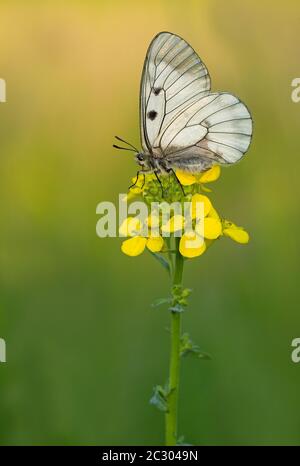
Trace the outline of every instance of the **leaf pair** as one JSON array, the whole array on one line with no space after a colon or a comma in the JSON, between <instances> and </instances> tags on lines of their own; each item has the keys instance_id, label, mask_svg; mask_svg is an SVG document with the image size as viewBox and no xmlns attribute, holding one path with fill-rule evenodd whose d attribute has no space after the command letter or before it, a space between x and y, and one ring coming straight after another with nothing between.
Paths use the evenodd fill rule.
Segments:
<instances>
[{"instance_id":1,"label":"leaf pair","mask_svg":"<svg viewBox=\"0 0 300 466\"><path fill-rule=\"evenodd\" d=\"M190 355L202 360L212 360L211 355L201 350L201 348L191 340L189 335L188 333L184 333L181 337L180 342L180 356L183 357Z\"/></svg>"},{"instance_id":2,"label":"leaf pair","mask_svg":"<svg viewBox=\"0 0 300 466\"><path fill-rule=\"evenodd\" d=\"M154 390L153 395L150 400L150 404L154 406L159 410L163 412L168 412L168 399L171 392L170 391L167 387L165 388L160 385L154 386Z\"/></svg>"}]
</instances>

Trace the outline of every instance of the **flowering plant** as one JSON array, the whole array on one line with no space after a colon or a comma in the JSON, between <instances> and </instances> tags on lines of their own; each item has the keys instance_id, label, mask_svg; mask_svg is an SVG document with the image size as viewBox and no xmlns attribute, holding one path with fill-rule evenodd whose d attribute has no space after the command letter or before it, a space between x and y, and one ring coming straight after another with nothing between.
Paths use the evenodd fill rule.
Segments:
<instances>
[{"instance_id":1,"label":"flowering plant","mask_svg":"<svg viewBox=\"0 0 300 466\"><path fill-rule=\"evenodd\" d=\"M187 305L187 299L191 290L183 287L182 282L184 263L188 260L203 255L213 243L223 237L228 237L240 244L246 244L249 240L249 235L243 228L224 218L218 213L208 196L210 190L206 185L218 179L220 175L220 167L216 165L208 170L198 175L177 171L174 177L161 177L160 184L154 174L148 174L135 178L125 200L129 202L139 197L149 207L155 204L156 208L145 218L141 219L136 216L128 216L120 226L120 235L128 237L123 242L121 246L123 253L129 256L137 256L147 250L166 268L170 275L172 283L170 297L157 300L154 305L168 304L171 316L171 344L169 374L168 383L164 386L156 386L150 402L165 413L166 429L166 445L172 446L178 444L177 427L177 415L180 359L184 356L191 353L195 354L200 358L208 358L207 354L203 353L197 345L193 343L188 334L181 332L181 323L182 313ZM181 210L175 209L175 204L181 206ZM165 216L166 210L169 215Z\"/></svg>"}]
</instances>

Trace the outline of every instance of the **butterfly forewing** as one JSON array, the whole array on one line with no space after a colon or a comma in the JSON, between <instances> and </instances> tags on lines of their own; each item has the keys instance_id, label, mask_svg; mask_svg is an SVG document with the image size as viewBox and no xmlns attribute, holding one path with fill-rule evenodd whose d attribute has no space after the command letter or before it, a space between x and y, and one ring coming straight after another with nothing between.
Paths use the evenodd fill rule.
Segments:
<instances>
[{"instance_id":1,"label":"butterfly forewing","mask_svg":"<svg viewBox=\"0 0 300 466\"><path fill-rule=\"evenodd\" d=\"M140 110L141 138L143 150L151 152L154 147L158 146L159 136L169 123L191 103L210 90L210 79L206 67L192 48L180 37L170 33L164 32L157 35L150 44L146 57L141 82Z\"/></svg>"}]
</instances>

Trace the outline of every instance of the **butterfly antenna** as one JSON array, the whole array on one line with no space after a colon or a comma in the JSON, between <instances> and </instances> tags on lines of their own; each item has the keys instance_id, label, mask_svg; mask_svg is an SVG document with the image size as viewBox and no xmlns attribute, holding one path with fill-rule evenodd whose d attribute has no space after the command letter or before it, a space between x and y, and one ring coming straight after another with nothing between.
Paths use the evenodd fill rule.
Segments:
<instances>
[{"instance_id":1,"label":"butterfly antenna","mask_svg":"<svg viewBox=\"0 0 300 466\"><path fill-rule=\"evenodd\" d=\"M113 144L113 147L117 149L129 151L136 152L136 150L130 148L126 148Z\"/></svg>"},{"instance_id":2,"label":"butterfly antenna","mask_svg":"<svg viewBox=\"0 0 300 466\"><path fill-rule=\"evenodd\" d=\"M137 152L135 149L127 148L123 147L113 144L113 147L117 149L124 150L128 151Z\"/></svg>"},{"instance_id":3,"label":"butterfly antenna","mask_svg":"<svg viewBox=\"0 0 300 466\"><path fill-rule=\"evenodd\" d=\"M137 148L128 142L121 138L117 136L115 136L116 139L128 145L132 148L138 153L139 152Z\"/></svg>"}]
</instances>

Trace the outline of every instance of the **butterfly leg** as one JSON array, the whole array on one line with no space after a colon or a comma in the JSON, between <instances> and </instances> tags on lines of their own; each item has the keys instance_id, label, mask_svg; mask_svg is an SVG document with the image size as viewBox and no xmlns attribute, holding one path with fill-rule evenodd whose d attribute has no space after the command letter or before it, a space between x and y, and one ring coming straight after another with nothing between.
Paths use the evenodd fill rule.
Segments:
<instances>
[{"instance_id":1,"label":"butterfly leg","mask_svg":"<svg viewBox=\"0 0 300 466\"><path fill-rule=\"evenodd\" d=\"M136 175L136 179L134 183L130 186L129 186L128 190L129 190L134 187L135 187L138 181L140 174L144 175L143 176L143 182L141 188L142 189L144 187L145 183L145 173L149 172L147 171L149 170L142 171L144 170L139 170Z\"/></svg>"},{"instance_id":2,"label":"butterfly leg","mask_svg":"<svg viewBox=\"0 0 300 466\"><path fill-rule=\"evenodd\" d=\"M186 194L182 185L175 172L173 168L171 168L167 169L168 174L169 173L172 173L174 176L177 182L180 186L181 189L184 196L186 196Z\"/></svg>"},{"instance_id":3,"label":"butterfly leg","mask_svg":"<svg viewBox=\"0 0 300 466\"><path fill-rule=\"evenodd\" d=\"M142 190L143 188L144 187L146 178L145 173L144 172L143 175L143 182L141 188Z\"/></svg>"},{"instance_id":4,"label":"butterfly leg","mask_svg":"<svg viewBox=\"0 0 300 466\"><path fill-rule=\"evenodd\" d=\"M156 169L155 168L154 173L155 175L158 182L159 182L161 188L162 194L163 199L164 197L164 192L162 183L159 177L157 172L159 171Z\"/></svg>"},{"instance_id":5,"label":"butterfly leg","mask_svg":"<svg viewBox=\"0 0 300 466\"><path fill-rule=\"evenodd\" d=\"M135 187L138 181L140 173L140 171L138 171L136 175L136 179L134 183L133 184L129 186L128 190L129 190L133 187Z\"/></svg>"}]
</instances>

